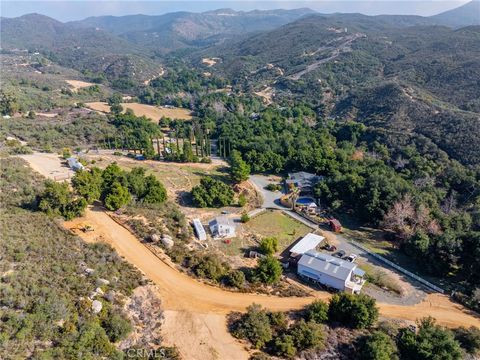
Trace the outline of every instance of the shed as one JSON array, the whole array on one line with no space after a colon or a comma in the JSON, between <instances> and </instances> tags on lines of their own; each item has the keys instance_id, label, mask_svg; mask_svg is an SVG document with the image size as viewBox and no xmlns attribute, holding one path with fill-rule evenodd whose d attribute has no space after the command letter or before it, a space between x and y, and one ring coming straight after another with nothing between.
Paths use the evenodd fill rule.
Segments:
<instances>
[{"instance_id":1,"label":"shed","mask_svg":"<svg viewBox=\"0 0 480 360\"><path fill-rule=\"evenodd\" d=\"M329 225L332 231L337 232L341 232L342 230L342 226L338 219L333 218L331 219L329 219Z\"/></svg>"},{"instance_id":2,"label":"shed","mask_svg":"<svg viewBox=\"0 0 480 360\"><path fill-rule=\"evenodd\" d=\"M325 240L326 239L322 236L311 233L309 233L306 235L301 239L290 249L290 253L292 254L301 255L305 253L310 250L315 249L319 244Z\"/></svg>"},{"instance_id":3,"label":"shed","mask_svg":"<svg viewBox=\"0 0 480 360\"><path fill-rule=\"evenodd\" d=\"M206 232L201 222L198 218L194 219L193 219L192 223L196 234L199 240L204 241L207 239Z\"/></svg>"}]
</instances>

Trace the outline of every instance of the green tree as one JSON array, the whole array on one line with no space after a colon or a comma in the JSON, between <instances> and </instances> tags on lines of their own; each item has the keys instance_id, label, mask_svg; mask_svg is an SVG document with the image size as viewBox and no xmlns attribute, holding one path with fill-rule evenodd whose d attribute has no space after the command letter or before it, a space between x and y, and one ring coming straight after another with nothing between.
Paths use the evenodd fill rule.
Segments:
<instances>
[{"instance_id":1,"label":"green tree","mask_svg":"<svg viewBox=\"0 0 480 360\"><path fill-rule=\"evenodd\" d=\"M234 182L241 182L247 180L250 174L250 166L243 160L240 152L235 150L231 154L230 160L230 164L231 168L230 169L231 177Z\"/></svg>"},{"instance_id":2,"label":"green tree","mask_svg":"<svg viewBox=\"0 0 480 360\"><path fill-rule=\"evenodd\" d=\"M256 280L269 285L273 284L279 281L282 274L282 267L279 260L272 256L267 256L260 259L258 264L255 270L255 274L254 276Z\"/></svg>"},{"instance_id":3,"label":"green tree","mask_svg":"<svg viewBox=\"0 0 480 360\"><path fill-rule=\"evenodd\" d=\"M287 358L291 358L295 356L297 352L294 341L293 337L291 335L283 334L275 338L274 349L276 355L279 356Z\"/></svg>"},{"instance_id":4,"label":"green tree","mask_svg":"<svg viewBox=\"0 0 480 360\"><path fill-rule=\"evenodd\" d=\"M157 180L157 179L154 175L150 175L145 178L145 192L143 198L142 197L143 202L152 204L156 202L156 204L165 202L167 198L167 193L165 188L161 182Z\"/></svg>"},{"instance_id":5,"label":"green tree","mask_svg":"<svg viewBox=\"0 0 480 360\"><path fill-rule=\"evenodd\" d=\"M18 111L18 106L16 98L13 95L6 93L1 89L0 90L0 114L3 115L10 115L10 116L14 115L14 113Z\"/></svg>"},{"instance_id":6,"label":"green tree","mask_svg":"<svg viewBox=\"0 0 480 360\"><path fill-rule=\"evenodd\" d=\"M244 194L240 194L238 200L238 204L240 207L244 207L247 203L247 198Z\"/></svg>"},{"instance_id":7,"label":"green tree","mask_svg":"<svg viewBox=\"0 0 480 360\"><path fill-rule=\"evenodd\" d=\"M87 202L87 203L91 204L95 201L100 199L101 192L102 186L102 171L98 168L94 167L90 171L84 170L77 171L72 179L72 186L76 192L78 194L84 198Z\"/></svg>"},{"instance_id":8,"label":"green tree","mask_svg":"<svg viewBox=\"0 0 480 360\"><path fill-rule=\"evenodd\" d=\"M360 340L359 359L362 360L393 360L398 359L397 352L396 344L388 335L381 331L376 331L371 334L366 336Z\"/></svg>"},{"instance_id":9,"label":"green tree","mask_svg":"<svg viewBox=\"0 0 480 360\"><path fill-rule=\"evenodd\" d=\"M105 331L111 342L116 342L125 339L130 332L131 332L133 328L129 320L127 319L119 313L115 312L110 312L106 318L102 323L102 327L106 330Z\"/></svg>"},{"instance_id":10,"label":"green tree","mask_svg":"<svg viewBox=\"0 0 480 360\"><path fill-rule=\"evenodd\" d=\"M107 100L108 105L112 106L113 105L118 105L122 103L123 99L123 97L121 93L116 92L112 94Z\"/></svg>"},{"instance_id":11,"label":"green tree","mask_svg":"<svg viewBox=\"0 0 480 360\"><path fill-rule=\"evenodd\" d=\"M261 252L267 255L271 255L278 251L278 239L275 237L268 237L261 240L260 245L259 247Z\"/></svg>"},{"instance_id":12,"label":"green tree","mask_svg":"<svg viewBox=\"0 0 480 360\"><path fill-rule=\"evenodd\" d=\"M194 273L198 276L204 278L210 279L214 281L219 281L222 277L226 275L229 269L228 265L226 263L222 263L220 259L216 256L212 255L206 255L200 259L198 263L194 267Z\"/></svg>"},{"instance_id":13,"label":"green tree","mask_svg":"<svg viewBox=\"0 0 480 360\"><path fill-rule=\"evenodd\" d=\"M146 172L144 167L135 167L126 175L128 184L128 188L131 194L138 199L144 197L146 192L146 183L145 176Z\"/></svg>"},{"instance_id":14,"label":"green tree","mask_svg":"<svg viewBox=\"0 0 480 360\"><path fill-rule=\"evenodd\" d=\"M306 312L305 316L308 321L313 321L319 323L323 323L327 321L328 319L328 309L329 307L327 303L321 300L317 300L313 302L306 308Z\"/></svg>"},{"instance_id":15,"label":"green tree","mask_svg":"<svg viewBox=\"0 0 480 360\"><path fill-rule=\"evenodd\" d=\"M238 288L243 288L246 280L244 272L243 272L239 270L233 270L228 274L226 279L229 286L235 287Z\"/></svg>"},{"instance_id":16,"label":"green tree","mask_svg":"<svg viewBox=\"0 0 480 360\"><path fill-rule=\"evenodd\" d=\"M252 343L255 348L261 348L272 339L273 335L268 314L259 304L252 304L247 309L247 313L240 318L234 326L233 335L239 338L247 339Z\"/></svg>"},{"instance_id":17,"label":"green tree","mask_svg":"<svg viewBox=\"0 0 480 360\"><path fill-rule=\"evenodd\" d=\"M371 327L375 323L378 318L378 309L375 303L375 299L363 294L356 295L345 293L342 293L336 294L330 299L329 305L328 316L330 321L342 323L344 325L359 329Z\"/></svg>"},{"instance_id":18,"label":"green tree","mask_svg":"<svg viewBox=\"0 0 480 360\"><path fill-rule=\"evenodd\" d=\"M247 223L250 219L249 215L247 215L249 214L245 212L243 213L242 214L240 218L240 221L243 223Z\"/></svg>"},{"instance_id":19,"label":"green tree","mask_svg":"<svg viewBox=\"0 0 480 360\"><path fill-rule=\"evenodd\" d=\"M480 353L480 329L473 326L469 328L461 327L454 330L455 339L459 342L462 348L465 349L467 353L474 355Z\"/></svg>"},{"instance_id":20,"label":"green tree","mask_svg":"<svg viewBox=\"0 0 480 360\"><path fill-rule=\"evenodd\" d=\"M117 210L122 207L129 203L131 199L131 196L127 188L119 182L114 182L109 189L105 197L104 204L107 209L113 211Z\"/></svg>"},{"instance_id":21,"label":"green tree","mask_svg":"<svg viewBox=\"0 0 480 360\"><path fill-rule=\"evenodd\" d=\"M323 347L325 339L324 329L322 325L314 322L306 322L301 318L289 331L289 333L292 337L295 345L298 350L303 350L313 348L318 348Z\"/></svg>"},{"instance_id":22,"label":"green tree","mask_svg":"<svg viewBox=\"0 0 480 360\"><path fill-rule=\"evenodd\" d=\"M51 180L45 180L45 189L38 197L38 208L44 212L51 216L61 216L68 220L70 220L76 217L82 216L87 205L86 199L82 198L76 199L73 193L71 192L67 183L57 183Z\"/></svg>"},{"instance_id":23,"label":"green tree","mask_svg":"<svg viewBox=\"0 0 480 360\"><path fill-rule=\"evenodd\" d=\"M205 177L201 179L200 184L194 187L191 192L194 202L197 206L202 207L220 207L229 205L232 203L234 194L233 190L226 184L221 181L214 179L210 177Z\"/></svg>"},{"instance_id":24,"label":"green tree","mask_svg":"<svg viewBox=\"0 0 480 360\"><path fill-rule=\"evenodd\" d=\"M406 359L431 360L458 360L462 359L462 352L459 343L456 341L452 332L436 324L434 319L430 317L419 320L418 329L416 334L407 328L400 330L397 342L401 357Z\"/></svg>"}]
</instances>

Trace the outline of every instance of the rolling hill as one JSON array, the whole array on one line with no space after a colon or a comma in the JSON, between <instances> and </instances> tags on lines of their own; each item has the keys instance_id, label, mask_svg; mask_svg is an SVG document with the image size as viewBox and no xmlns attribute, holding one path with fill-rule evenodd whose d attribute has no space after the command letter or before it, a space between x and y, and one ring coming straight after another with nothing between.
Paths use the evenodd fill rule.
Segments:
<instances>
[{"instance_id":1,"label":"rolling hill","mask_svg":"<svg viewBox=\"0 0 480 360\"><path fill-rule=\"evenodd\" d=\"M110 80L130 78L141 81L149 78L158 73L159 65L150 59L144 49L119 37L108 32L92 28L78 29L43 15L37 14L30 14L15 18L2 18L0 24L0 32L3 50L25 49L32 52L36 51L63 66L70 67L77 70L103 74Z\"/></svg>"},{"instance_id":2,"label":"rolling hill","mask_svg":"<svg viewBox=\"0 0 480 360\"><path fill-rule=\"evenodd\" d=\"M274 99L279 103L288 102L296 98L301 101L308 101L318 107L325 115L340 119L357 119L372 127L427 137L454 158L467 164L480 164L478 149L480 141L476 135L480 130L480 26L472 26L456 29L435 25L425 25L425 18L403 17L377 16L373 17L357 14L310 15L273 30L250 36L232 43L224 44L204 50L191 57L192 63L201 68L200 61L202 57L218 57L222 59L208 70L230 78L246 89L258 90L268 86L275 95Z\"/></svg>"},{"instance_id":3,"label":"rolling hill","mask_svg":"<svg viewBox=\"0 0 480 360\"><path fill-rule=\"evenodd\" d=\"M454 27L461 27L473 25L480 25L480 0L473 0L459 7L430 17L433 20L446 25Z\"/></svg>"},{"instance_id":4,"label":"rolling hill","mask_svg":"<svg viewBox=\"0 0 480 360\"><path fill-rule=\"evenodd\" d=\"M309 9L281 10L272 10L264 11L258 10L246 12L229 9L218 9L218 10L201 13L179 12L156 16L136 15L117 17L109 16L93 17L67 24L79 28L92 27L108 31L134 43L162 54L175 50L200 47L215 44L236 35L272 29L314 12Z\"/></svg>"}]
</instances>

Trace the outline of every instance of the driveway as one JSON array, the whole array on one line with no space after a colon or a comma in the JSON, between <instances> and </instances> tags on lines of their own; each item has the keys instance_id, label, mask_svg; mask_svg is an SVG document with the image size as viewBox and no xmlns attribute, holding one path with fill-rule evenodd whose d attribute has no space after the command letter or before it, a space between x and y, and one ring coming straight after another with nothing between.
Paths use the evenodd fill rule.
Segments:
<instances>
[{"instance_id":1,"label":"driveway","mask_svg":"<svg viewBox=\"0 0 480 360\"><path fill-rule=\"evenodd\" d=\"M284 194L283 189L280 191L273 192L265 189L266 186L275 182L268 177L263 175L251 175L249 180L257 189L262 196L263 200L262 208L287 210L287 208L280 204L280 199Z\"/></svg>"}]
</instances>

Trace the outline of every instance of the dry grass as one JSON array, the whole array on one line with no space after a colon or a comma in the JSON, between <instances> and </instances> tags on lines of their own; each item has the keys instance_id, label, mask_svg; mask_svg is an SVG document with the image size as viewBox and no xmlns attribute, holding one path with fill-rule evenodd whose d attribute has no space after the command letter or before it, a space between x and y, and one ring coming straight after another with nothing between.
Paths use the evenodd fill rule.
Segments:
<instances>
[{"instance_id":1,"label":"dry grass","mask_svg":"<svg viewBox=\"0 0 480 360\"><path fill-rule=\"evenodd\" d=\"M76 92L79 89L89 87L94 85L96 84L88 82L77 80L65 80L65 82L69 84L73 89L72 90Z\"/></svg>"},{"instance_id":2,"label":"dry grass","mask_svg":"<svg viewBox=\"0 0 480 360\"><path fill-rule=\"evenodd\" d=\"M189 110L181 108L165 108L157 107L149 105L136 103L121 103L121 105L125 110L129 108L132 109L136 116L145 116L150 119L154 121L158 121L163 117L168 117L173 119L188 120L192 119L191 113ZM92 109L97 111L106 113L110 112L110 107L107 103L101 102L91 102L86 104L86 106Z\"/></svg>"}]
</instances>

